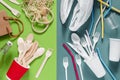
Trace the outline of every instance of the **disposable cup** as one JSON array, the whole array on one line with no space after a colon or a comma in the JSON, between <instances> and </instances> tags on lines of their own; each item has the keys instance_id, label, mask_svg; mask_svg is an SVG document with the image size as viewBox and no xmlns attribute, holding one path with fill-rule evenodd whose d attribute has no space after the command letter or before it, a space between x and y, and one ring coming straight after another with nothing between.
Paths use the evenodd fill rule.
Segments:
<instances>
[{"instance_id":1,"label":"disposable cup","mask_svg":"<svg viewBox=\"0 0 120 80\"><path fill-rule=\"evenodd\" d=\"M28 66L29 67L25 67L18 63L16 58L15 58L12 63L6 75L7 79L10 80L20 80L20 77L21 79L23 75L27 72L30 67Z\"/></svg>"},{"instance_id":2,"label":"disposable cup","mask_svg":"<svg viewBox=\"0 0 120 80\"><path fill-rule=\"evenodd\" d=\"M118 32L119 26L118 18L116 13L111 13L109 16L104 19L105 27L105 34L106 36L114 38L118 36Z\"/></svg>"},{"instance_id":3,"label":"disposable cup","mask_svg":"<svg viewBox=\"0 0 120 80\"><path fill-rule=\"evenodd\" d=\"M99 59L97 54L94 54L94 55L89 58L90 59L84 60L84 61L92 71L96 76L97 78L101 78L101 77L105 76L106 72L102 64Z\"/></svg>"},{"instance_id":4,"label":"disposable cup","mask_svg":"<svg viewBox=\"0 0 120 80\"><path fill-rule=\"evenodd\" d=\"M120 58L120 39L111 38L108 40L110 40L109 53L109 60L115 62L119 62Z\"/></svg>"}]
</instances>

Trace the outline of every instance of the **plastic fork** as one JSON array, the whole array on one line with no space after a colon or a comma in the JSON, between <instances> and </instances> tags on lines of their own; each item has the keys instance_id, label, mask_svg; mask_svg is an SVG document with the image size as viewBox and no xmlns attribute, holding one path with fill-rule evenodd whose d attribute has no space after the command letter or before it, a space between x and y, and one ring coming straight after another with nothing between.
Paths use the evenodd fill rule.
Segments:
<instances>
[{"instance_id":1,"label":"plastic fork","mask_svg":"<svg viewBox=\"0 0 120 80\"><path fill-rule=\"evenodd\" d=\"M65 69L65 72L66 80L68 80L67 72L68 64L68 57L64 57L63 60L63 65Z\"/></svg>"},{"instance_id":2,"label":"plastic fork","mask_svg":"<svg viewBox=\"0 0 120 80\"><path fill-rule=\"evenodd\" d=\"M93 37L93 48L94 50L95 46L99 39L100 35L99 31L98 33L97 31Z\"/></svg>"},{"instance_id":3,"label":"plastic fork","mask_svg":"<svg viewBox=\"0 0 120 80\"><path fill-rule=\"evenodd\" d=\"M87 35L84 34L85 39L87 43L88 49L90 53L91 56L92 52L92 51L89 39L87 36Z\"/></svg>"},{"instance_id":4,"label":"plastic fork","mask_svg":"<svg viewBox=\"0 0 120 80\"><path fill-rule=\"evenodd\" d=\"M86 49L87 52L90 56L90 50L89 52L87 41L83 38L81 38L81 42L82 46Z\"/></svg>"},{"instance_id":5,"label":"plastic fork","mask_svg":"<svg viewBox=\"0 0 120 80\"><path fill-rule=\"evenodd\" d=\"M17 17L21 16L20 15L20 12L18 10L14 9L11 7L6 3L2 0L0 0L1 5L2 4L12 12L12 14L16 16Z\"/></svg>"},{"instance_id":6,"label":"plastic fork","mask_svg":"<svg viewBox=\"0 0 120 80\"><path fill-rule=\"evenodd\" d=\"M76 62L79 67L81 76L81 80L84 80L83 75L81 64L82 63L80 55L75 55Z\"/></svg>"},{"instance_id":7,"label":"plastic fork","mask_svg":"<svg viewBox=\"0 0 120 80\"><path fill-rule=\"evenodd\" d=\"M35 77L38 78L45 64L50 57L51 57L53 49L52 51L52 49L48 49L46 53L46 55L43 62L38 71Z\"/></svg>"}]
</instances>

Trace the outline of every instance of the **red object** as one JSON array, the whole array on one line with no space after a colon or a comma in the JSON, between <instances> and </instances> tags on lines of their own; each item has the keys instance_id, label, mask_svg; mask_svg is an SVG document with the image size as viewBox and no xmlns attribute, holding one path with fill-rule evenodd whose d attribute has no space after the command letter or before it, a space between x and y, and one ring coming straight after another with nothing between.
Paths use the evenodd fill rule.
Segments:
<instances>
[{"instance_id":1,"label":"red object","mask_svg":"<svg viewBox=\"0 0 120 80\"><path fill-rule=\"evenodd\" d=\"M71 56L73 65L74 67L75 74L76 76L76 80L80 80L77 69L76 63L74 57L74 56L70 50L65 43L64 45L63 43L63 46L69 54Z\"/></svg>"},{"instance_id":2,"label":"red object","mask_svg":"<svg viewBox=\"0 0 120 80\"><path fill-rule=\"evenodd\" d=\"M20 80L20 79L26 72L29 68L26 68L22 66L15 60L14 59L7 73L7 77L11 80Z\"/></svg>"}]
</instances>

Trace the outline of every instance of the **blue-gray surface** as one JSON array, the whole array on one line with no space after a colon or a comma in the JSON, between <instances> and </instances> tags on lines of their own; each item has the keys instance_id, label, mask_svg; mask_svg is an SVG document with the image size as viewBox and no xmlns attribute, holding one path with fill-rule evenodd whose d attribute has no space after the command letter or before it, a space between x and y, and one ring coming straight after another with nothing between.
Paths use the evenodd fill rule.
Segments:
<instances>
[{"instance_id":1,"label":"blue-gray surface","mask_svg":"<svg viewBox=\"0 0 120 80\"><path fill-rule=\"evenodd\" d=\"M57 42L57 50L58 48L57 53L58 51L57 56L57 80L65 80L65 76L63 64L63 57L68 56L69 58L68 76L68 80L76 80L74 71L71 59L67 52L66 51L62 46L63 43L67 42L71 42L71 41L70 37L72 32L70 32L68 28L71 18L73 11L72 9L69 17L67 21L63 26L61 23L59 15L60 17L60 0L58 0L57 5L57 14L58 12L57 17L58 15L57 20L57 34L58 32L57 40L58 44ZM118 28L115 30L110 29L110 25L105 22L105 37L103 43L100 39L97 45L97 47L99 47L102 53L102 57L104 61L113 73L117 79L118 80L120 80L120 63L111 62L108 60L109 52L109 38L120 38L120 14L116 14L116 18L113 20L116 20L116 24L118 25ZM102 78L98 79L88 67L84 62L82 62L82 66L84 78L84 80L112 80L108 73ZM80 37L84 35L85 29L89 29L91 19L90 19L75 33L79 34ZM99 4L96 0L94 3L95 13L95 22L100 13L99 8ZM120 0L112 0L112 5L117 8L120 9ZM101 32L101 26L100 22L97 28L97 31ZM74 3L73 7L75 6L77 1L75 0ZM77 54L73 51L71 51L75 54L73 55ZM114 12L110 11L112 12L111 14ZM79 72L79 69L78 70Z\"/></svg>"}]
</instances>

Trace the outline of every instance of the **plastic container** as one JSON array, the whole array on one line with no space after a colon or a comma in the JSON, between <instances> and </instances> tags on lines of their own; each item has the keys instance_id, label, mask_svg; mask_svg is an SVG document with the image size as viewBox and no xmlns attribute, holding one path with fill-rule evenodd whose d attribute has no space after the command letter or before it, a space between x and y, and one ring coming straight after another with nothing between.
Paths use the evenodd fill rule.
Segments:
<instances>
[{"instance_id":1,"label":"plastic container","mask_svg":"<svg viewBox=\"0 0 120 80\"><path fill-rule=\"evenodd\" d=\"M105 23L105 34L109 37L113 37L111 38L117 37L119 24L117 17L117 14L115 13L111 13L108 17L104 19Z\"/></svg>"},{"instance_id":2,"label":"plastic container","mask_svg":"<svg viewBox=\"0 0 120 80\"><path fill-rule=\"evenodd\" d=\"M109 39L110 41L109 54L109 60L115 62L119 62L120 58L120 39L111 38Z\"/></svg>"}]
</instances>

